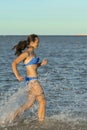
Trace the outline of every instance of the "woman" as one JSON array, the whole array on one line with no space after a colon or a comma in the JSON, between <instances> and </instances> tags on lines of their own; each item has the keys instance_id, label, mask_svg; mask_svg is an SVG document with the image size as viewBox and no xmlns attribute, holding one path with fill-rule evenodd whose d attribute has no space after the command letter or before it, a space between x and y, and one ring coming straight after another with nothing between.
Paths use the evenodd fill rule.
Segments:
<instances>
[{"instance_id":1,"label":"woman","mask_svg":"<svg viewBox=\"0 0 87 130\"><path fill-rule=\"evenodd\" d=\"M37 100L39 105L38 112L38 119L39 121L43 121L45 118L46 105L46 101L45 97L44 92L38 80L37 72L37 68L40 66L46 65L48 61L47 60L43 60L40 64L39 62L39 58L37 58L34 52L34 48L35 50L39 45L39 39L37 35L33 34L29 35L27 41L23 41L19 42L20 43L12 48L17 50L15 54L19 56L12 62L12 66L13 72L18 80L19 81L25 80L23 79L25 78L20 75L18 70L17 67L18 64L23 61L24 64L26 68L27 76L25 79L27 83L28 89L28 98L26 102L16 111L10 116L10 122L11 122L18 116L33 105L34 101ZM26 48L27 48L23 53L22 51Z\"/></svg>"}]
</instances>

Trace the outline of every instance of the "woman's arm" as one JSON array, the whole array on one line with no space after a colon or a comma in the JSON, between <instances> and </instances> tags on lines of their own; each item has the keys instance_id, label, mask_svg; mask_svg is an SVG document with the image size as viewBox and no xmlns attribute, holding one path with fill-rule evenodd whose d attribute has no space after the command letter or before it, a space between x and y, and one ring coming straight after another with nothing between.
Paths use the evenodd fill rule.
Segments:
<instances>
[{"instance_id":1,"label":"woman's arm","mask_svg":"<svg viewBox=\"0 0 87 130\"><path fill-rule=\"evenodd\" d=\"M43 66L47 64L48 62L47 58L46 60L45 58L43 61L37 64L37 67Z\"/></svg>"},{"instance_id":2,"label":"woman's arm","mask_svg":"<svg viewBox=\"0 0 87 130\"><path fill-rule=\"evenodd\" d=\"M21 77L17 68L17 65L21 62L28 56L28 52L25 52L23 53L15 59L12 63L12 68L13 72L18 80L21 81L24 79L22 76Z\"/></svg>"}]
</instances>

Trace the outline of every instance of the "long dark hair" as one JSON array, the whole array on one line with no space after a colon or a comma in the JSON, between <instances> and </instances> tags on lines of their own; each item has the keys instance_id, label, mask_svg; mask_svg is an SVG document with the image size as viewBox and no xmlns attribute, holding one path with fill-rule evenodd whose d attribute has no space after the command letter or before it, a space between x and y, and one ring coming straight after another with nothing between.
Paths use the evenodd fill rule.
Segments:
<instances>
[{"instance_id":1,"label":"long dark hair","mask_svg":"<svg viewBox=\"0 0 87 130\"><path fill-rule=\"evenodd\" d=\"M27 49L27 44L28 44L26 40L22 41L18 41L20 42L12 48L13 49L11 50L16 49L15 54L15 55L19 56L26 47Z\"/></svg>"},{"instance_id":2,"label":"long dark hair","mask_svg":"<svg viewBox=\"0 0 87 130\"><path fill-rule=\"evenodd\" d=\"M28 48L31 41L35 42L36 39L34 39L39 37L35 34L32 34L28 36L27 40L22 41L18 41L20 42L12 48L13 49L11 50L16 49L15 55L19 56L25 48Z\"/></svg>"},{"instance_id":3,"label":"long dark hair","mask_svg":"<svg viewBox=\"0 0 87 130\"><path fill-rule=\"evenodd\" d=\"M27 40L28 44L32 41L35 42L36 38L37 38L39 37L35 34L32 34L28 36Z\"/></svg>"}]
</instances>

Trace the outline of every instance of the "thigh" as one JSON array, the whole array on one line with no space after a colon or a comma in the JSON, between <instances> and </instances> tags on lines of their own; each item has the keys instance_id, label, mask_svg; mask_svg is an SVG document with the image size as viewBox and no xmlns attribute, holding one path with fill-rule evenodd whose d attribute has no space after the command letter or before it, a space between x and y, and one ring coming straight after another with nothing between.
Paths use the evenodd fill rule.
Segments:
<instances>
[{"instance_id":1,"label":"thigh","mask_svg":"<svg viewBox=\"0 0 87 130\"><path fill-rule=\"evenodd\" d=\"M32 105L36 99L35 95L30 91L28 93L28 98L26 104L31 104Z\"/></svg>"},{"instance_id":2,"label":"thigh","mask_svg":"<svg viewBox=\"0 0 87 130\"><path fill-rule=\"evenodd\" d=\"M39 82L39 81L36 80L36 81L31 82L31 87L32 85L31 89L31 93L32 93L36 96L41 95L39 94L44 94L43 88L42 87Z\"/></svg>"},{"instance_id":3,"label":"thigh","mask_svg":"<svg viewBox=\"0 0 87 130\"><path fill-rule=\"evenodd\" d=\"M44 93L39 94L41 95L37 95L36 99L40 104L42 102L46 103L46 101Z\"/></svg>"}]
</instances>

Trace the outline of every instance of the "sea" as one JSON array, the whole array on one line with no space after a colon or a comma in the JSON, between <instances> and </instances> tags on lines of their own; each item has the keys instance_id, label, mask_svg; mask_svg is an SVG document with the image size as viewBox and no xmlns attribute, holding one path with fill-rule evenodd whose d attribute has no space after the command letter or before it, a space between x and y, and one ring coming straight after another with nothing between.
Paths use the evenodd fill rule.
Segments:
<instances>
[{"instance_id":1,"label":"sea","mask_svg":"<svg viewBox=\"0 0 87 130\"><path fill-rule=\"evenodd\" d=\"M27 94L25 81L19 82L14 75L12 69L11 65L13 61L16 58L15 53L15 51L11 49L15 45L20 41L25 40L27 39L27 35L22 36L18 35L13 36L15 35L7 36L4 35L0 36L0 130L54 130L87 130L87 36L78 36L50 35L43 36L41 35L39 36L40 40L39 46L37 50L35 50L36 55L40 58L40 62L44 59L48 59L48 63L46 66L40 67L38 69L38 79L42 86L44 90L46 99L46 118L43 122L39 122L37 119L37 111L39 106L38 105L37 101L35 101L34 105L28 110L21 114L19 118L15 119L16 120L12 123L8 123L9 121L9 115L18 109L21 105L25 103L27 99ZM25 77L26 75L26 71L25 67L22 62L18 66L18 70L20 74L21 75Z\"/></svg>"}]
</instances>

